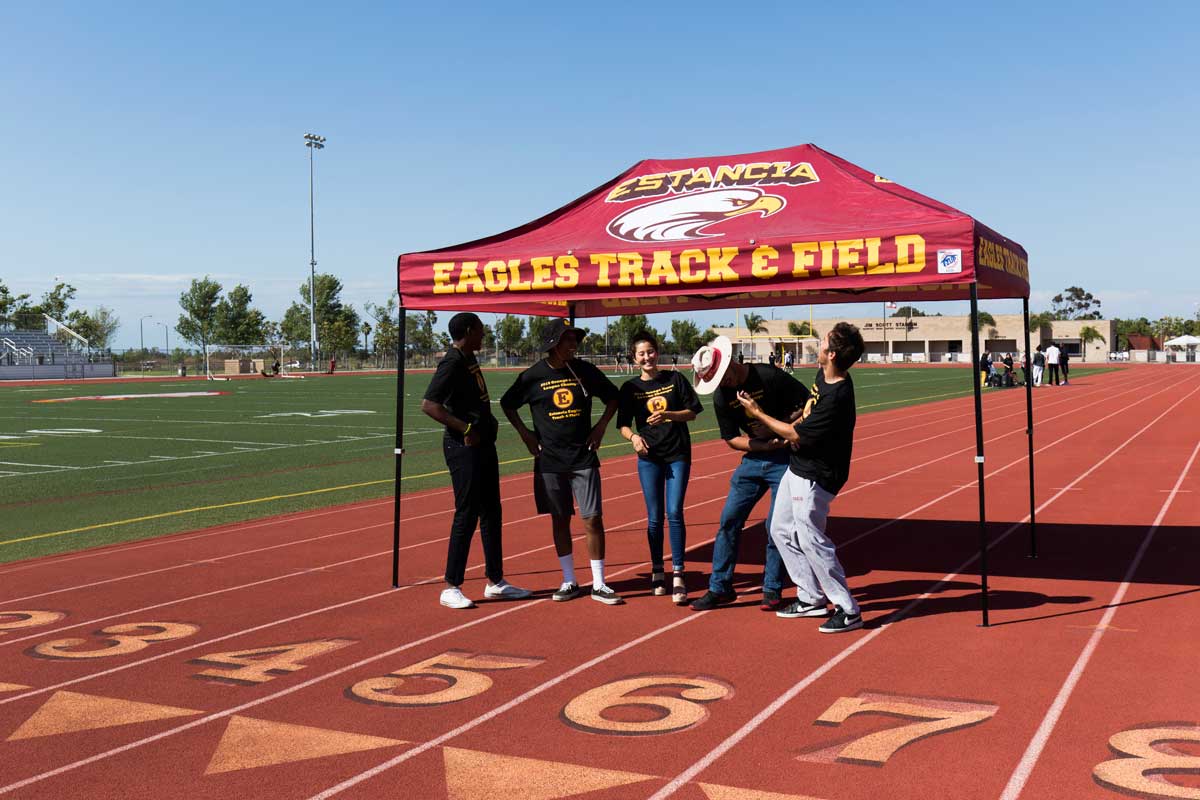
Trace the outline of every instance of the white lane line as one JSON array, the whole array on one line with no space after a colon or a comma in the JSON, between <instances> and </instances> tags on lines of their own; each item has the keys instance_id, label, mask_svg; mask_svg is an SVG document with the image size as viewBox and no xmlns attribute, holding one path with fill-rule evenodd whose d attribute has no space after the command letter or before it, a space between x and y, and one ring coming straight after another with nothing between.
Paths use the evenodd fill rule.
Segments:
<instances>
[{"instance_id":1,"label":"white lane line","mask_svg":"<svg viewBox=\"0 0 1200 800\"><path fill-rule=\"evenodd\" d=\"M72 470L81 469L81 467L49 464L39 464L22 462L0 461L0 465L15 466L22 466L46 469ZM21 473L24 474L42 474L40 473Z\"/></svg>"},{"instance_id":2,"label":"white lane line","mask_svg":"<svg viewBox=\"0 0 1200 800\"><path fill-rule=\"evenodd\" d=\"M673 794L743 740L788 702L819 678L888 629L893 624L904 618L923 601L939 591L941 587L955 580L980 556L976 553L958 567L954 573L944 576L930 591L923 594L889 617L878 627L833 657L785 692L775 701L704 756L679 774L648 800L661 800ZM1091 474L1187 399L1200 390L1198 386L1144 426L1073 480L1068 486L1074 486ZM989 551L1030 520L1027 515L989 543ZM1034 512L1040 512L1066 493L1065 488L1036 508Z\"/></svg>"},{"instance_id":3,"label":"white lane line","mask_svg":"<svg viewBox=\"0 0 1200 800\"><path fill-rule=\"evenodd\" d=\"M1123 580L1110 601L1106 610L1039 726L1004 790L999 800L1016 800L1023 790L1088 663L1126 594L1136 572L1155 535L1200 451L1199 441L1155 518L1125 574Z\"/></svg>"}]
</instances>

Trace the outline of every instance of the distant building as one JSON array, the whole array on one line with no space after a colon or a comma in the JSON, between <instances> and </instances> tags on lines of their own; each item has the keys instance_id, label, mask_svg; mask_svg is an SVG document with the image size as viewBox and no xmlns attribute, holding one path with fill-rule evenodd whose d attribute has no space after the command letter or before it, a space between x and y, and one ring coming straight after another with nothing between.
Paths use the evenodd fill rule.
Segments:
<instances>
[{"instance_id":1,"label":"distant building","mask_svg":"<svg viewBox=\"0 0 1200 800\"><path fill-rule=\"evenodd\" d=\"M955 316L928 316L846 319L861 330L866 347L865 360L876 363L895 362L930 363L963 362L972 360L969 315ZM769 352L793 352L798 363L815 363L819 339L838 319L815 319L816 337L798 337L789 333L789 323L802 323L808 320L771 320L764 323L766 331L752 335L743 327L713 327L714 332L728 336L733 343L735 353L740 352L749 360L766 362ZM1076 360L1105 363L1116 342L1116 326L1112 320L1060 320L1030 334L1031 347L1055 342ZM1019 314L993 315L996 325L983 327L980 333L981 346L988 352L1017 354L1025 349L1024 317ZM1084 326L1094 327L1104 338L1092 341L1085 347L1079 334Z\"/></svg>"}]
</instances>

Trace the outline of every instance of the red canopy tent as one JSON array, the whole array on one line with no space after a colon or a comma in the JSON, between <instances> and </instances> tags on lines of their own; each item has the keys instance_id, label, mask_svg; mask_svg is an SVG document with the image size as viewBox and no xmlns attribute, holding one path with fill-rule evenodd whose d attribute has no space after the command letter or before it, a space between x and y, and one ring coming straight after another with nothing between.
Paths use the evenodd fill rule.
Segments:
<instances>
[{"instance_id":1,"label":"red canopy tent","mask_svg":"<svg viewBox=\"0 0 1200 800\"><path fill-rule=\"evenodd\" d=\"M744 306L880 301L917 302L970 299L974 361L979 362L977 298L1023 298L1028 338L1028 261L1025 249L962 212L902 186L810 144L758 153L691 159L643 160L611 181L546 216L505 233L433 251L401 255L397 265L401 315L410 309L447 309L571 317L672 312ZM984 621L987 625L986 544L981 396L974 370ZM398 580L402 407L398 400L397 415L394 585ZM1036 550L1033 521L1032 387L1027 387L1030 488L1031 549ZM398 375L399 398L403 396L403 342Z\"/></svg>"}]
</instances>

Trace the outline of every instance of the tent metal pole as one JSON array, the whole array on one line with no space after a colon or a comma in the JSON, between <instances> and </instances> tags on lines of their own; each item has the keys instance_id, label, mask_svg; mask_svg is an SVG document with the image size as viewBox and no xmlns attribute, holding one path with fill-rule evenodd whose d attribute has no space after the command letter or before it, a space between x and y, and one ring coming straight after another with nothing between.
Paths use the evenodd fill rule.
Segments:
<instances>
[{"instance_id":1,"label":"tent metal pole","mask_svg":"<svg viewBox=\"0 0 1200 800\"><path fill-rule=\"evenodd\" d=\"M568 320L570 327L575 327L576 313L576 308L575 303L569 303L568 307L569 311L569 320Z\"/></svg>"},{"instance_id":2,"label":"tent metal pole","mask_svg":"<svg viewBox=\"0 0 1200 800\"><path fill-rule=\"evenodd\" d=\"M396 426L394 452L394 494L392 582L394 588L399 588L399 561L401 520L401 491L403 460L403 418L405 390L406 312L402 301L399 303L397 369Z\"/></svg>"},{"instance_id":3,"label":"tent metal pole","mask_svg":"<svg viewBox=\"0 0 1200 800\"><path fill-rule=\"evenodd\" d=\"M1030 532L1030 558L1037 558L1037 553L1035 488L1034 467L1034 455L1032 387L1031 377L1029 373L1032 362L1030 327L1029 300L1026 296L1023 301L1026 365L1025 370L1028 452L1029 474Z\"/></svg>"},{"instance_id":4,"label":"tent metal pole","mask_svg":"<svg viewBox=\"0 0 1200 800\"><path fill-rule=\"evenodd\" d=\"M977 481L978 485L979 511L981 598L982 627L989 627L988 609L988 578L987 561L988 539L986 525L984 449L982 403L982 386L979 367L983 353L980 348L978 298L977 283L973 282L970 285L970 296L971 310L970 319L972 339L973 361L970 372L973 384L975 417Z\"/></svg>"}]
</instances>

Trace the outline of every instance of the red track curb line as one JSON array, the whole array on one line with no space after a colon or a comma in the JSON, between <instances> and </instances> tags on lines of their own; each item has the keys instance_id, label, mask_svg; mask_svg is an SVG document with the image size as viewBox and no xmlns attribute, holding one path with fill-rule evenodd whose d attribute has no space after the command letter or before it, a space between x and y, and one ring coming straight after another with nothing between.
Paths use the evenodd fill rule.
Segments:
<instances>
[{"instance_id":1,"label":"red track curb line","mask_svg":"<svg viewBox=\"0 0 1200 800\"><path fill-rule=\"evenodd\" d=\"M1150 544L1200 451L1200 442L1194 449L1149 529L1100 621L1067 677L1013 772L1000 800L1016 800L1020 795L1063 712L1070 697L1130 586L1132 579Z\"/></svg>"},{"instance_id":2,"label":"red track curb line","mask_svg":"<svg viewBox=\"0 0 1200 800\"><path fill-rule=\"evenodd\" d=\"M980 557L976 553L953 572L945 576L930 590L887 618L876 628L791 687L780 697L698 761L680 773L648 800L661 800L668 797L730 750L798 694L849 656L877 637L886 629L906 616L923 601L937 592L938 588L952 581ZM1067 486L1072 486L1084 479L1165 416L1178 405L1200 389L1198 387L1173 404L1102 459L1091 466ZM1029 519L1028 514L1023 520L1013 525L989 543L988 550L997 546ZM1041 511L1067 492L1064 488L1036 509Z\"/></svg>"}]
</instances>

